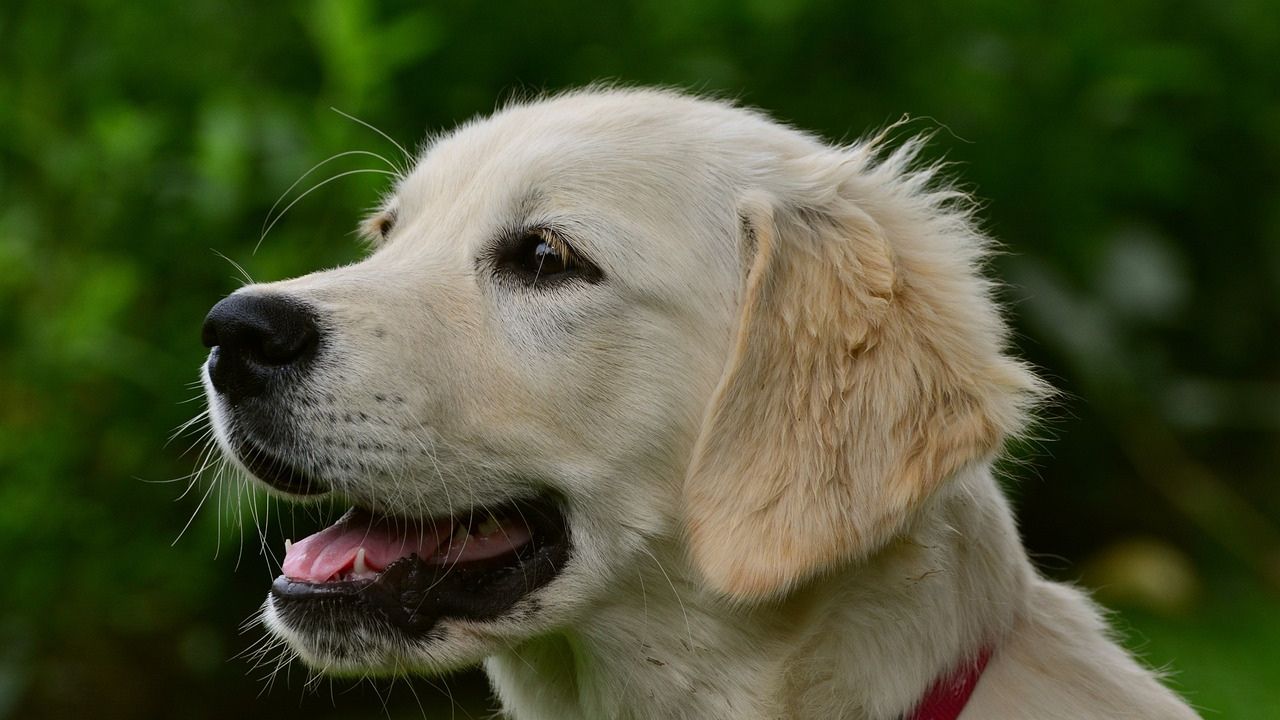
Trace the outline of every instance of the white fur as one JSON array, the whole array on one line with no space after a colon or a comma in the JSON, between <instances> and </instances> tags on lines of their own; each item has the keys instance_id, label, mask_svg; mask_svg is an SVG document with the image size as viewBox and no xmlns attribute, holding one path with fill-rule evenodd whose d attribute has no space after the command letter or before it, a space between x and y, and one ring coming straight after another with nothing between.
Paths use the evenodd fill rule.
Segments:
<instances>
[{"instance_id":1,"label":"white fur","mask_svg":"<svg viewBox=\"0 0 1280 720\"><path fill-rule=\"evenodd\" d=\"M884 156L874 144L833 147L748 110L669 92L602 89L515 105L435 141L386 202L396 221L384 243L361 263L240 292L285 292L315 305L327 316L327 353L298 394L291 421L306 443L279 449L358 503L427 516L519 495L532 477L551 482L567 499L574 554L561 575L498 622L445 621L439 640L297 636L268 608L267 623L315 665L338 673L403 668L433 674L482 661L508 714L519 720L590 718L897 718L912 708L933 681L989 644L996 650L963 718L1190 718L1196 715L1110 639L1097 609L1082 592L1041 579L1029 562L991 468L1004 437L1020 431L1043 386L1003 350L1004 327L980 271L985 244L951 194L909 167L912 150ZM605 273L603 282L544 291L503 284L484 259L505 228L554 223Z\"/></svg>"}]
</instances>

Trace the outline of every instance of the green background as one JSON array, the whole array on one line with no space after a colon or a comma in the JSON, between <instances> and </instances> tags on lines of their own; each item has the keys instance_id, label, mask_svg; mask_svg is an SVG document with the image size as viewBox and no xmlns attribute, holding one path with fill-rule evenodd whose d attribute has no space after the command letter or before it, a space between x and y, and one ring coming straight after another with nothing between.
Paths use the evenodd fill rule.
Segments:
<instances>
[{"instance_id":1,"label":"green background","mask_svg":"<svg viewBox=\"0 0 1280 720\"><path fill-rule=\"evenodd\" d=\"M332 106L371 122L406 145L511 99L599 80L672 85L733 97L833 139L850 139L908 117L895 136L935 132L930 154L953 161L952 173L983 202L986 226L1007 248L992 268L1006 283L1020 348L1065 394L1007 472L1025 541L1046 574L1098 588L1126 642L1212 718L1280 718L1280 495L1275 484L1280 442L1280 5L1270 0L1039 3L1025 2L866 3L835 0L605 3L229 2L6 2L0 8L0 551L10 567L0 584L0 718L468 717L486 704L474 673L432 682L314 682L296 667L269 683L243 654L262 633L238 628L260 603L271 577L248 508L264 513L265 500L206 480L182 496L198 458L189 435L165 445L169 432L203 407L191 383L203 358L198 329L207 307L239 285L232 259L256 279L277 279L360 257L350 231L383 187L384 176L359 173L327 184L299 202L253 253L270 206L311 165L344 150L397 151L378 135L328 109ZM330 162L321 174L377 167L368 155ZM269 544L279 549L280 507L273 505Z\"/></svg>"}]
</instances>

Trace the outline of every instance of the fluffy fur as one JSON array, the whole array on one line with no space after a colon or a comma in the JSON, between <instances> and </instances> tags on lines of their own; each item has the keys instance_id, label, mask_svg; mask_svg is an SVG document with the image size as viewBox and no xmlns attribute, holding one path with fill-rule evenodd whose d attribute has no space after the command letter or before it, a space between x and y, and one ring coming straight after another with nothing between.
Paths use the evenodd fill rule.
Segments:
<instances>
[{"instance_id":1,"label":"fluffy fur","mask_svg":"<svg viewBox=\"0 0 1280 720\"><path fill-rule=\"evenodd\" d=\"M1191 710L1111 640L1097 609L1084 594L1036 575L991 470L1005 440L1025 429L1029 411L1047 389L1005 350L1005 327L981 268L987 245L957 196L911 165L916 143L888 153L875 142L835 147L743 108L669 92L599 89L511 106L433 142L369 225L387 238L360 264L239 291L287 293L319 308L326 319L326 355L280 411L287 428L271 446L360 504L429 516L520 495L535 478L566 497L574 554L560 576L497 622L446 621L429 639L300 635L267 607L267 624L317 667L336 672L411 670L431 674L482 661L508 714L519 720L590 718L835 718L891 720L910 710L932 682L988 645L996 649L964 719L1195 718ZM499 237L528 226L554 227L603 271L603 281L541 288L510 283L490 262ZM220 438L230 432L229 410L210 397Z\"/></svg>"}]
</instances>

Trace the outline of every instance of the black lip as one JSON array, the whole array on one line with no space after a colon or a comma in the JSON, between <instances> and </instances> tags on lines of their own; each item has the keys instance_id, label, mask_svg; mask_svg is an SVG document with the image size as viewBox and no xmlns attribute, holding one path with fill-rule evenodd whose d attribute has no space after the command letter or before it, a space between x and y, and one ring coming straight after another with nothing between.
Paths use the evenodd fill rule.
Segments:
<instances>
[{"instance_id":1,"label":"black lip","mask_svg":"<svg viewBox=\"0 0 1280 720\"><path fill-rule=\"evenodd\" d=\"M275 454L248 440L239 439L235 442L236 454L241 463L256 477L273 488L292 495L305 496L319 495L329 491L323 484L302 470Z\"/></svg>"},{"instance_id":2,"label":"black lip","mask_svg":"<svg viewBox=\"0 0 1280 720\"><path fill-rule=\"evenodd\" d=\"M512 505L530 522L532 540L506 555L478 561L445 565L426 562L415 554L393 562L374 578L339 582L309 583L278 576L270 591L275 608L284 622L302 633L370 621L408 636L426 636L441 618L494 619L507 613L522 599L555 579L569 558L570 544L566 521L556 501L516 502Z\"/></svg>"}]
</instances>

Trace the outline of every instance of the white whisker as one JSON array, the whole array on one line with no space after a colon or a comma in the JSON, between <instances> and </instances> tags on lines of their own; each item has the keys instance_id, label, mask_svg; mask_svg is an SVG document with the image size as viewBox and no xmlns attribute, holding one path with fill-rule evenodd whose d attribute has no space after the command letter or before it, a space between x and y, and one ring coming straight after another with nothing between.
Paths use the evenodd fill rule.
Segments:
<instances>
[{"instance_id":1,"label":"white whisker","mask_svg":"<svg viewBox=\"0 0 1280 720\"><path fill-rule=\"evenodd\" d=\"M240 274L244 285L251 285L256 283L246 269L234 260L215 249L212 252L233 266Z\"/></svg>"},{"instance_id":2,"label":"white whisker","mask_svg":"<svg viewBox=\"0 0 1280 720\"><path fill-rule=\"evenodd\" d=\"M327 164L340 158L359 155L372 157L382 161L398 174L403 174L402 169L380 154L365 150L350 150L337 153L317 163L305 172L280 195L268 211L263 222L263 228L260 233L260 238L265 236L267 229L267 225L278 206L299 184L317 170Z\"/></svg>"},{"instance_id":3,"label":"white whisker","mask_svg":"<svg viewBox=\"0 0 1280 720\"><path fill-rule=\"evenodd\" d=\"M386 133L369 123L343 111L331 106L330 109L338 114L367 128L373 131L385 139L397 148L402 154L407 162L412 162L413 159L409 152L398 142L392 138ZM406 174L406 170L400 169L392 163L392 167L397 169L402 175Z\"/></svg>"},{"instance_id":4,"label":"white whisker","mask_svg":"<svg viewBox=\"0 0 1280 720\"><path fill-rule=\"evenodd\" d=\"M316 184L293 200L282 210L276 216L267 226L254 247L253 253L256 254L266 236L284 215L299 202L316 190L334 181L348 176L360 174L379 174L398 177L398 173L375 169L357 169L340 173Z\"/></svg>"},{"instance_id":5,"label":"white whisker","mask_svg":"<svg viewBox=\"0 0 1280 720\"><path fill-rule=\"evenodd\" d=\"M686 607L678 590L672 581L666 570L656 556L646 548L642 546L638 548L653 560L667 582L676 600L680 607L686 627L690 649L694 647L693 635Z\"/></svg>"}]
</instances>

